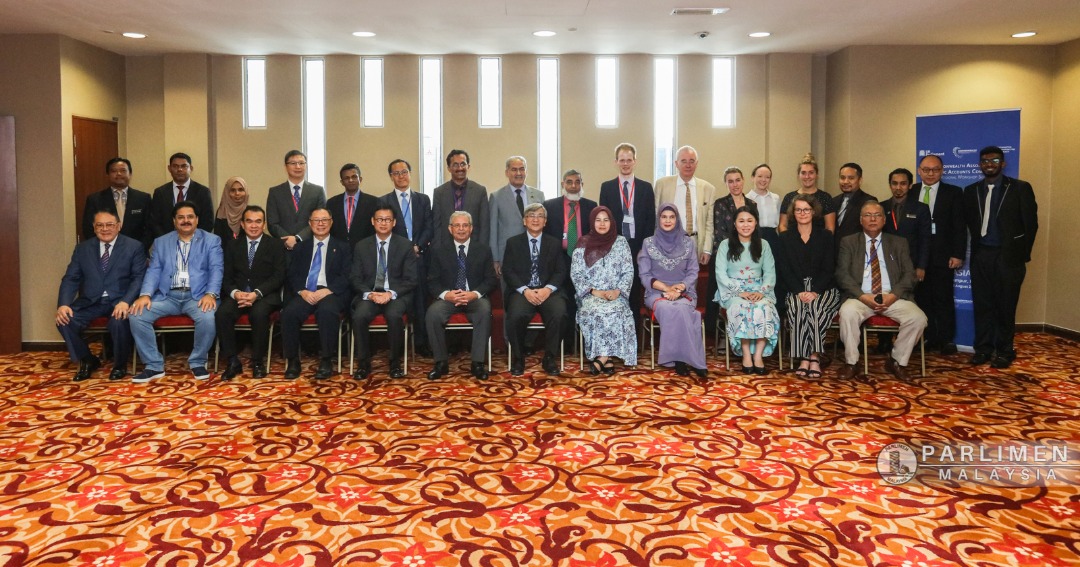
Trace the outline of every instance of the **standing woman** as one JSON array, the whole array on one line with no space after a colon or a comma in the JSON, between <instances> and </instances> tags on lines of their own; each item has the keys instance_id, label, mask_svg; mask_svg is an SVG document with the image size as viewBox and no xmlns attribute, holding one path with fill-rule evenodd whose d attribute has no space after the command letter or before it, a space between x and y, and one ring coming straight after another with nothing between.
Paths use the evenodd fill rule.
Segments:
<instances>
[{"instance_id":1,"label":"standing woman","mask_svg":"<svg viewBox=\"0 0 1080 567\"><path fill-rule=\"evenodd\" d=\"M620 358L625 366L635 366L637 361L637 343L629 300L634 273L633 257L626 239L618 234L613 224L611 211L606 206L596 206L590 214L590 233L581 237L573 253L571 267L571 278L575 288L578 305L577 322L582 331L585 355L590 361L592 374L596 375L602 371L610 375L614 373L613 357Z\"/></svg>"},{"instance_id":2,"label":"standing woman","mask_svg":"<svg viewBox=\"0 0 1080 567\"><path fill-rule=\"evenodd\" d=\"M837 216L832 197L826 192L817 188L818 172L818 166L815 158L812 153L807 153L799 164L798 173L800 188L787 194L782 201L780 210L787 211L794 197L800 194L809 196L818 202L821 208L821 217L814 221L835 234ZM787 228L787 215L779 217L778 232L784 232Z\"/></svg>"},{"instance_id":3,"label":"standing woman","mask_svg":"<svg viewBox=\"0 0 1080 567\"><path fill-rule=\"evenodd\" d=\"M814 222L822 211L817 201L804 195L798 195L793 200L787 216L790 229L781 234L776 257L779 278L783 288L788 291L786 297L787 315L791 338L792 355L800 362L795 375L814 378L822 376L819 355L824 351L824 339L830 325L839 308L841 298L834 281L835 263L835 248L832 234Z\"/></svg>"},{"instance_id":4,"label":"standing woman","mask_svg":"<svg viewBox=\"0 0 1080 567\"><path fill-rule=\"evenodd\" d=\"M223 243L236 238L243 233L241 223L244 210L248 205L249 197L245 180L240 177L230 177L226 182L217 208L213 231L215 235L219 236Z\"/></svg>"},{"instance_id":5,"label":"standing woman","mask_svg":"<svg viewBox=\"0 0 1080 567\"><path fill-rule=\"evenodd\" d=\"M763 163L755 167L752 171L751 177L753 184L753 188L746 196L757 205L760 223L759 228L763 238L768 242L775 252L778 243L777 232L781 214L781 197L770 190L772 175L771 167Z\"/></svg>"},{"instance_id":6,"label":"standing woman","mask_svg":"<svg viewBox=\"0 0 1080 567\"><path fill-rule=\"evenodd\" d=\"M660 338L658 364L662 366L674 365L678 375L689 376L691 367L697 376L703 378L707 375L704 347L700 333L701 315L696 309L697 302L696 289L699 267L694 238L685 234L676 206L669 203L661 205L658 214L658 226L653 236L645 239L637 260L641 282L645 290L644 302L651 310L662 331Z\"/></svg>"},{"instance_id":7,"label":"standing woman","mask_svg":"<svg viewBox=\"0 0 1080 567\"><path fill-rule=\"evenodd\" d=\"M774 289L776 281L775 264L769 244L763 241L757 230L757 218L756 209L742 207L736 211L733 231L718 249L716 272L718 287L715 299L726 310L727 316L726 330L730 347L742 352L742 373L767 374L762 358L771 354L777 341L779 326L779 317L776 310Z\"/></svg>"}]
</instances>

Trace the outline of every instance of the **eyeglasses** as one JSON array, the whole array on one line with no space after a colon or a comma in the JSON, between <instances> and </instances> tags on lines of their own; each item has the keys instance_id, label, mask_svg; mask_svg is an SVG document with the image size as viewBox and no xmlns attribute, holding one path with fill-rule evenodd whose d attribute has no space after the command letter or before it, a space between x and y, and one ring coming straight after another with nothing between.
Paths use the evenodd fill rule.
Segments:
<instances>
[{"instance_id":1,"label":"eyeglasses","mask_svg":"<svg viewBox=\"0 0 1080 567\"><path fill-rule=\"evenodd\" d=\"M861 214L862 218L872 219L877 218L883 218L884 214L879 212L877 213L865 213Z\"/></svg>"},{"instance_id":2,"label":"eyeglasses","mask_svg":"<svg viewBox=\"0 0 1080 567\"><path fill-rule=\"evenodd\" d=\"M292 166L304 166L306 165L306 161L288 161L285 165Z\"/></svg>"},{"instance_id":3,"label":"eyeglasses","mask_svg":"<svg viewBox=\"0 0 1080 567\"><path fill-rule=\"evenodd\" d=\"M925 168L920 168L919 172L925 173L929 173L941 172L944 170L940 167L935 168L923 167Z\"/></svg>"},{"instance_id":4,"label":"eyeglasses","mask_svg":"<svg viewBox=\"0 0 1080 567\"><path fill-rule=\"evenodd\" d=\"M810 208L795 208L794 211L796 214L805 213L812 213L814 209Z\"/></svg>"},{"instance_id":5,"label":"eyeglasses","mask_svg":"<svg viewBox=\"0 0 1080 567\"><path fill-rule=\"evenodd\" d=\"M525 214L525 218L530 219L546 219L546 214L536 213L531 213L526 215Z\"/></svg>"},{"instance_id":6,"label":"eyeglasses","mask_svg":"<svg viewBox=\"0 0 1080 567\"><path fill-rule=\"evenodd\" d=\"M408 170L399 170L397 171L392 171L391 170L390 175L396 177L403 177L409 175L411 172Z\"/></svg>"},{"instance_id":7,"label":"eyeglasses","mask_svg":"<svg viewBox=\"0 0 1080 567\"><path fill-rule=\"evenodd\" d=\"M981 160L980 158L980 163L985 164L999 164L1003 162L1002 158L982 158Z\"/></svg>"},{"instance_id":8,"label":"eyeglasses","mask_svg":"<svg viewBox=\"0 0 1080 567\"><path fill-rule=\"evenodd\" d=\"M451 163L449 166L450 169L462 169L466 168L470 165L469 164L465 162L462 162L458 163Z\"/></svg>"},{"instance_id":9,"label":"eyeglasses","mask_svg":"<svg viewBox=\"0 0 1080 567\"><path fill-rule=\"evenodd\" d=\"M455 223L450 225L451 228L461 229L471 227L471 223Z\"/></svg>"},{"instance_id":10,"label":"eyeglasses","mask_svg":"<svg viewBox=\"0 0 1080 567\"><path fill-rule=\"evenodd\" d=\"M116 223L94 223L94 229L103 230L110 230L115 228L119 225Z\"/></svg>"},{"instance_id":11,"label":"eyeglasses","mask_svg":"<svg viewBox=\"0 0 1080 567\"><path fill-rule=\"evenodd\" d=\"M330 218L312 218L311 217L310 222L318 224L331 222L333 220Z\"/></svg>"},{"instance_id":12,"label":"eyeglasses","mask_svg":"<svg viewBox=\"0 0 1080 567\"><path fill-rule=\"evenodd\" d=\"M395 221L394 217L376 217L372 220L377 223L389 223Z\"/></svg>"}]
</instances>

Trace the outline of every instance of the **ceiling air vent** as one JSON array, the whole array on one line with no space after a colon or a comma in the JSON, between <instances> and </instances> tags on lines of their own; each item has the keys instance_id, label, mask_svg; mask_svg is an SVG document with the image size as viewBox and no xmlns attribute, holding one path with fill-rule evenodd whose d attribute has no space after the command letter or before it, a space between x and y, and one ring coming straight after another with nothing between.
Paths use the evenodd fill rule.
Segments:
<instances>
[{"instance_id":1,"label":"ceiling air vent","mask_svg":"<svg viewBox=\"0 0 1080 567\"><path fill-rule=\"evenodd\" d=\"M714 16L723 14L729 11L729 8L676 8L672 10L671 15L676 16Z\"/></svg>"}]
</instances>

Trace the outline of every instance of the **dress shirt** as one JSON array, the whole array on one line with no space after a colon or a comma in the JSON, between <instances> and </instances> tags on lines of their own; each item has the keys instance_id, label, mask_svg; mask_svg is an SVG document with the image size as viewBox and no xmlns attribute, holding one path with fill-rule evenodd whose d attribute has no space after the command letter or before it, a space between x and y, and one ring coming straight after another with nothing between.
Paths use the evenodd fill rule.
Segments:
<instances>
[{"instance_id":1,"label":"dress shirt","mask_svg":"<svg viewBox=\"0 0 1080 567\"><path fill-rule=\"evenodd\" d=\"M877 255L879 263L882 289L882 293L891 293L891 282L887 270L883 248L882 239L884 232L881 232L876 238L875 246L877 250ZM865 293L871 293L872 287L872 273L870 259L870 237L863 232L864 238L865 254L864 269L862 283L862 291Z\"/></svg>"},{"instance_id":2,"label":"dress shirt","mask_svg":"<svg viewBox=\"0 0 1080 567\"><path fill-rule=\"evenodd\" d=\"M780 210L781 198L778 194L771 192L767 192L763 195L754 190L751 191L744 193L747 198L755 202L757 205L759 217L759 226L766 228L777 228L779 223L779 218L782 213Z\"/></svg>"},{"instance_id":3,"label":"dress shirt","mask_svg":"<svg viewBox=\"0 0 1080 567\"><path fill-rule=\"evenodd\" d=\"M174 181L172 184L173 199L174 205L177 201L179 195L178 184ZM191 187L191 183L190 178L188 182L184 184L185 200L191 200L188 199L190 192Z\"/></svg>"},{"instance_id":4,"label":"dress shirt","mask_svg":"<svg viewBox=\"0 0 1080 567\"><path fill-rule=\"evenodd\" d=\"M180 272L188 272L188 267L190 264L191 259L190 255L193 242L193 237L186 241L178 238L177 243L177 248L175 272L172 276L171 282L171 288L176 289L190 289L190 274L188 274L188 278L186 282L180 282Z\"/></svg>"},{"instance_id":5,"label":"dress shirt","mask_svg":"<svg viewBox=\"0 0 1080 567\"><path fill-rule=\"evenodd\" d=\"M691 202L695 204L695 209L698 201L697 196L695 179L693 176L688 182L677 176L676 184L676 188L673 205L676 207L684 225L685 225L687 217L687 211L685 210L687 185L689 187L691 198ZM699 230L699 219L700 215L698 210L693 210L694 215L693 219L695 232L691 235L696 235Z\"/></svg>"},{"instance_id":6,"label":"dress shirt","mask_svg":"<svg viewBox=\"0 0 1080 567\"><path fill-rule=\"evenodd\" d=\"M576 217L577 241L581 241L583 222L588 223L588 218L582 218L582 204L580 199L576 201L572 201L564 195L563 198L563 224L562 245L563 251L567 250L568 242L568 235L570 215L570 202L574 203Z\"/></svg>"},{"instance_id":7,"label":"dress shirt","mask_svg":"<svg viewBox=\"0 0 1080 567\"><path fill-rule=\"evenodd\" d=\"M115 236L112 241L106 242L99 240L99 251L98 255L99 263L101 258L104 254L105 250L105 244L109 244L110 248L110 259L115 250L115 246L117 238ZM101 297L106 298L108 297L108 292L104 290ZM119 232L116 234L119 235Z\"/></svg>"},{"instance_id":8,"label":"dress shirt","mask_svg":"<svg viewBox=\"0 0 1080 567\"><path fill-rule=\"evenodd\" d=\"M940 182L930 186L930 199L928 205L930 208L932 215L933 213ZM924 184L922 188L919 190L919 194L916 197L919 202L923 202L922 199L922 194L928 186Z\"/></svg>"},{"instance_id":9,"label":"dress shirt","mask_svg":"<svg viewBox=\"0 0 1080 567\"><path fill-rule=\"evenodd\" d=\"M534 260L539 255L539 251L542 241L543 233L535 235L527 232L527 241L530 252L530 261ZM550 284L544 286L553 292L557 291L557 287ZM525 290L530 288L527 286L520 286L517 290L518 292L523 294ZM533 255L532 248L532 243L535 239L536 243L536 253Z\"/></svg>"},{"instance_id":10,"label":"dress shirt","mask_svg":"<svg viewBox=\"0 0 1080 567\"><path fill-rule=\"evenodd\" d=\"M385 276L383 289L386 291L391 293L391 299L397 299L398 295L396 292L391 289L390 284L388 264L389 264L389 252L390 240L389 236L386 240L382 240L376 235L375 240L376 262L376 275L378 270L378 254L380 243L386 243L385 245L384 252L386 256L387 266L387 272ZM371 292L365 292L362 297L363 300L367 300Z\"/></svg>"},{"instance_id":11,"label":"dress shirt","mask_svg":"<svg viewBox=\"0 0 1080 567\"><path fill-rule=\"evenodd\" d=\"M412 202L411 187L404 190L399 190L395 188L395 192L394 194L396 202L399 208L401 207L402 193L406 194L406 202L408 205L409 221L405 221L404 216L406 211L402 208L403 222L407 228L411 224L413 215ZM408 234L409 239L413 240L413 234ZM417 227L413 226L413 231L415 231Z\"/></svg>"},{"instance_id":12,"label":"dress shirt","mask_svg":"<svg viewBox=\"0 0 1080 567\"><path fill-rule=\"evenodd\" d=\"M313 236L313 242L312 255L309 259L308 266L310 272L310 267L315 255L319 250L319 242L323 243L321 254L321 262L320 269L316 284L318 288L327 287L327 282L325 270L327 265L327 258L329 250L329 234L323 239Z\"/></svg>"},{"instance_id":13,"label":"dress shirt","mask_svg":"<svg viewBox=\"0 0 1080 567\"><path fill-rule=\"evenodd\" d=\"M455 265L459 247L459 246L463 245L465 246L464 253L467 259L469 252L471 238L463 242L453 241L453 245L455 260ZM439 294L438 299L445 299L446 292L451 290L445 290ZM466 276L466 287L465 291L471 291L470 286L468 282L468 278ZM473 292L477 294L477 299L484 296L478 292Z\"/></svg>"},{"instance_id":14,"label":"dress shirt","mask_svg":"<svg viewBox=\"0 0 1080 567\"><path fill-rule=\"evenodd\" d=\"M252 254L257 254L257 251L261 243L262 234L259 238L253 240L245 235L245 255L249 249L250 250L252 241L255 243L255 252ZM234 289L230 294L230 298L235 299L235 294L243 290L239 289ZM257 289L251 291L256 292L259 298L263 298L263 294Z\"/></svg>"}]
</instances>

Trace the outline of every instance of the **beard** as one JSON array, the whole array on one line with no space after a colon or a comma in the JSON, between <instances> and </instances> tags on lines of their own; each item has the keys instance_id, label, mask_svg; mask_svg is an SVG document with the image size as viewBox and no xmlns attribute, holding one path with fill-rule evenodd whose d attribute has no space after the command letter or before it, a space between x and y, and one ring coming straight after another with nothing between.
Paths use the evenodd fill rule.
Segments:
<instances>
[{"instance_id":1,"label":"beard","mask_svg":"<svg viewBox=\"0 0 1080 567\"><path fill-rule=\"evenodd\" d=\"M575 193L569 193L563 190L563 194L568 200L576 202L580 200L582 196L581 192Z\"/></svg>"}]
</instances>

